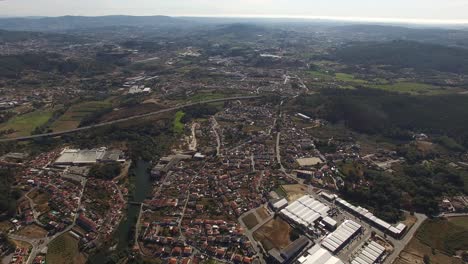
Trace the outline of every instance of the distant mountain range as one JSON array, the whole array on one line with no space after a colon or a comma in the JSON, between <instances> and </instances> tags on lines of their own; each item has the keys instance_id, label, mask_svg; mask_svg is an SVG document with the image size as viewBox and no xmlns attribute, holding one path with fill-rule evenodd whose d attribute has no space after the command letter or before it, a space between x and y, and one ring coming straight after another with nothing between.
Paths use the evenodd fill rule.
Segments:
<instances>
[{"instance_id":1,"label":"distant mountain range","mask_svg":"<svg viewBox=\"0 0 468 264\"><path fill-rule=\"evenodd\" d=\"M184 19L174 18L166 16L104 16L96 17L74 16L61 16L63 17L21 18L0 18L0 28L7 30L32 31L63 31L88 28L98 28L112 26L159 26L180 25L188 23Z\"/></svg>"}]
</instances>

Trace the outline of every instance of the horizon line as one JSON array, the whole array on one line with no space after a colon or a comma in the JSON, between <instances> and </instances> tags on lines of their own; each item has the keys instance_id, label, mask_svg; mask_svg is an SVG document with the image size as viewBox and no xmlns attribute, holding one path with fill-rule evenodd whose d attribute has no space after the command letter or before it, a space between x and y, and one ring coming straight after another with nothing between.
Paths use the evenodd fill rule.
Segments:
<instances>
[{"instance_id":1,"label":"horizon line","mask_svg":"<svg viewBox=\"0 0 468 264\"><path fill-rule=\"evenodd\" d=\"M333 16L314 16L292 15L225 15L194 15L188 14L186 15L175 15L170 17L186 17L209 18L260 18L283 19L289 19L312 20L342 21L345 22L366 22L389 23L399 23L422 24L434 24L457 25L468 25L468 19L428 19L406 18L397 18L375 17L355 17Z\"/></svg>"},{"instance_id":2,"label":"horizon line","mask_svg":"<svg viewBox=\"0 0 468 264\"><path fill-rule=\"evenodd\" d=\"M352 22L388 23L409 24L432 25L468 25L468 19L430 19L408 18L398 18L376 17L356 17L334 16L315 16L293 15L253 15L249 14L243 15L236 14L220 15L194 14L184 14L164 15L160 14L146 15L136 15L114 14L108 14L106 15L69 15L47 16L34 15L24 16L8 16L0 15L0 18L29 18L33 17L44 18L53 18L71 16L94 17L117 16L132 16L136 17L149 16L164 16L176 18L187 18L191 17L200 18L230 18L275 19L286 19L309 20L324 20L329 21Z\"/></svg>"}]
</instances>

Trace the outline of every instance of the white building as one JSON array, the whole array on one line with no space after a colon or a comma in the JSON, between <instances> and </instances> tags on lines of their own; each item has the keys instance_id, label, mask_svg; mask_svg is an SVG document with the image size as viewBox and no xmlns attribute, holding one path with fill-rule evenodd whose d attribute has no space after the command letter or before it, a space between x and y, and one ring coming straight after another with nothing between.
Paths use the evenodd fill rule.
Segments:
<instances>
[{"instance_id":1,"label":"white building","mask_svg":"<svg viewBox=\"0 0 468 264\"><path fill-rule=\"evenodd\" d=\"M315 225L316 222L324 217L326 217L330 208L322 203L316 200L312 196L306 195L300 198L287 206L287 207L281 210L280 213L289 220L297 224L306 228L310 228Z\"/></svg>"},{"instance_id":2,"label":"white building","mask_svg":"<svg viewBox=\"0 0 468 264\"><path fill-rule=\"evenodd\" d=\"M322 246L330 251L330 252L335 253L342 249L347 244L352 240L352 238L356 236L360 230L361 230L362 226L351 220L346 220L333 232L326 236L322 241Z\"/></svg>"},{"instance_id":3,"label":"white building","mask_svg":"<svg viewBox=\"0 0 468 264\"><path fill-rule=\"evenodd\" d=\"M328 251L320 247L320 245L316 244L316 245L309 249L306 254L300 257L296 262L296 264L344 264L341 260L334 256Z\"/></svg>"}]
</instances>

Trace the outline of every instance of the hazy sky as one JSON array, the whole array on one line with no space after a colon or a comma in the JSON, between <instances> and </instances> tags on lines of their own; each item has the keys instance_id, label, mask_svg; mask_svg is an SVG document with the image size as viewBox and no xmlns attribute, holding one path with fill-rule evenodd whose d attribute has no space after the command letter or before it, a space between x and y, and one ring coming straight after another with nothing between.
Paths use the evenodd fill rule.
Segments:
<instances>
[{"instance_id":1,"label":"hazy sky","mask_svg":"<svg viewBox=\"0 0 468 264\"><path fill-rule=\"evenodd\" d=\"M451 23L458 22L468 23L468 0L0 0L0 16L47 16L80 15L92 16L117 14L134 15L161 15L184 16L261 16L284 17L313 17L395 21L399 20L417 22L447 22Z\"/></svg>"}]
</instances>

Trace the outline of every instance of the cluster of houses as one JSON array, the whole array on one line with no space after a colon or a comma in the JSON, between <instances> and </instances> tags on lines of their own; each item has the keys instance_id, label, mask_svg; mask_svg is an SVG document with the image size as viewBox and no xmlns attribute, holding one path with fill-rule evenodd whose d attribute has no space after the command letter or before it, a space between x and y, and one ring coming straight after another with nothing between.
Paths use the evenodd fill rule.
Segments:
<instances>
[{"instance_id":1,"label":"cluster of houses","mask_svg":"<svg viewBox=\"0 0 468 264\"><path fill-rule=\"evenodd\" d=\"M30 249L31 248L21 247L16 247L16 248L11 259L9 263L12 264L21 264L26 263L29 257Z\"/></svg>"},{"instance_id":2,"label":"cluster of houses","mask_svg":"<svg viewBox=\"0 0 468 264\"><path fill-rule=\"evenodd\" d=\"M180 260L181 256L174 256L173 248L179 247L176 237L180 231L188 244L202 254L215 258L238 263L252 263L255 252L249 239L244 235L244 231L237 221L242 214L267 202L271 191L278 187L279 181L286 182L288 178L279 172L270 168L276 164L275 145L271 143L273 138L270 134L274 127L273 110L269 107L262 107L243 105L234 101L226 110L216 115L217 122L222 123L221 127L216 127L216 121L210 120L202 124L196 133L197 139L201 143L198 150L204 154L203 149L206 145L221 149L208 155L194 155L196 151L192 153L176 154L161 158L151 171L153 178L157 181L154 187L152 199L146 199L143 217L146 221L142 226L139 240L143 242L143 251L158 255L164 247L165 258L176 258ZM246 133L247 137L236 138L227 136L227 133ZM173 216L172 222L164 223L161 218L153 215ZM216 128L220 141L220 146L216 145ZM203 129L205 124L212 129ZM230 127L237 130L230 131ZM218 158L211 158L217 154ZM178 229L179 220L181 229Z\"/></svg>"},{"instance_id":3,"label":"cluster of houses","mask_svg":"<svg viewBox=\"0 0 468 264\"><path fill-rule=\"evenodd\" d=\"M105 241L111 237L121 220L126 207L126 201L117 186L111 180L93 179L89 179L87 182L80 209L80 214L76 222L78 226L82 227L85 231L89 233L93 232L98 234L100 239Z\"/></svg>"}]
</instances>

